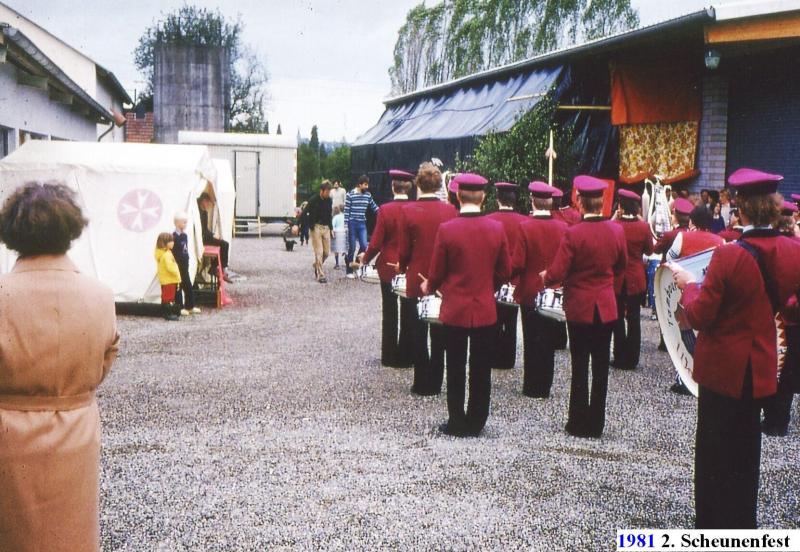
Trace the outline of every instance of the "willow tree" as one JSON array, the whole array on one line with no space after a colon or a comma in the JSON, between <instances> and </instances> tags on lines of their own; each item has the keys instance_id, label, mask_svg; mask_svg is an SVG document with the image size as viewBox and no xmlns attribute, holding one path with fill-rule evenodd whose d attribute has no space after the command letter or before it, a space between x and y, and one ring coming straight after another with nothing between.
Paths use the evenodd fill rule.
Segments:
<instances>
[{"instance_id":1,"label":"willow tree","mask_svg":"<svg viewBox=\"0 0 800 552\"><path fill-rule=\"evenodd\" d=\"M630 0L444 0L430 7L423 2L409 11L404 24L399 30L394 52L394 63L390 70L393 93L399 94L526 58L637 27L639 20L636 10L631 7Z\"/></svg>"}]
</instances>

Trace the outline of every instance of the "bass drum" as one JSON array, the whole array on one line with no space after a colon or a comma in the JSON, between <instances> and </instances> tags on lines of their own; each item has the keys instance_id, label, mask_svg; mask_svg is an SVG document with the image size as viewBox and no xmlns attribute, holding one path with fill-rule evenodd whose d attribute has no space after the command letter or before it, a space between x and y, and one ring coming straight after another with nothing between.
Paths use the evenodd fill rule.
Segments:
<instances>
[{"instance_id":1,"label":"bass drum","mask_svg":"<svg viewBox=\"0 0 800 552\"><path fill-rule=\"evenodd\" d=\"M667 350L681 380L694 396L698 396L698 385L693 378L693 354L697 333L693 330L681 330L676 315L682 293L673 282L673 271L665 264L657 269L654 283L656 308L659 323ZM710 249L672 262L672 264L690 272L698 283L702 283L708 268L714 250ZM777 314L776 319L777 335L776 344L778 355L778 375L783 366L786 349L786 335L782 318Z\"/></svg>"}]
</instances>

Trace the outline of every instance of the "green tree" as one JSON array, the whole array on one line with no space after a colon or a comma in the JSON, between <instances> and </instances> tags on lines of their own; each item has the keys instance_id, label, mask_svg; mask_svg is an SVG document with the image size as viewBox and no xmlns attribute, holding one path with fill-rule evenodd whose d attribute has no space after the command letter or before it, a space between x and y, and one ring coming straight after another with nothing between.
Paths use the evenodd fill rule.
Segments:
<instances>
[{"instance_id":1,"label":"green tree","mask_svg":"<svg viewBox=\"0 0 800 552\"><path fill-rule=\"evenodd\" d=\"M463 164L462 168L478 172L492 181L505 181L517 183L523 187L533 179L547 181L548 163L545 153L549 145L549 134L552 127L554 134L554 148L558 156L554 166L554 185L562 185L575 173L579 157L574 145L574 129L569 126L554 127L551 122L554 121L556 104L551 98L543 98L533 109L521 116L514 126L507 132L489 134L480 140L471 158ZM520 194L521 201L520 208L527 212L530 206L527 194ZM492 193L486 203L487 210L493 210L497 207Z\"/></svg>"},{"instance_id":2,"label":"green tree","mask_svg":"<svg viewBox=\"0 0 800 552\"><path fill-rule=\"evenodd\" d=\"M350 179L351 152L350 147L345 145L334 149L326 156L322 163L322 175L331 181L340 180L345 187Z\"/></svg>"},{"instance_id":3,"label":"green tree","mask_svg":"<svg viewBox=\"0 0 800 552\"><path fill-rule=\"evenodd\" d=\"M310 194L313 189L318 188L320 181L321 183L318 152L312 149L309 144L299 144L297 152L297 162L298 196L298 200L302 201Z\"/></svg>"},{"instance_id":4,"label":"green tree","mask_svg":"<svg viewBox=\"0 0 800 552\"><path fill-rule=\"evenodd\" d=\"M156 43L228 48L230 57L231 94L228 122L231 129L241 132L264 132L267 124L264 108L267 99L266 87L268 76L264 65L251 49L242 44L241 35L244 27L240 16L234 21L226 19L219 10L212 10L186 4L175 11L162 15L161 19L145 29L133 53L135 65L145 77L148 87L142 95L145 101L152 99L154 73L155 49Z\"/></svg>"},{"instance_id":5,"label":"green tree","mask_svg":"<svg viewBox=\"0 0 800 552\"><path fill-rule=\"evenodd\" d=\"M410 10L403 25L399 30L394 50L394 64L389 70L393 93L400 94L483 70L524 59L556 49L637 27L639 23L638 13L630 6L630 0L444 0L428 8L423 2Z\"/></svg>"},{"instance_id":6,"label":"green tree","mask_svg":"<svg viewBox=\"0 0 800 552\"><path fill-rule=\"evenodd\" d=\"M281 125L279 124L278 123L276 134L278 135L282 135Z\"/></svg>"},{"instance_id":7,"label":"green tree","mask_svg":"<svg viewBox=\"0 0 800 552\"><path fill-rule=\"evenodd\" d=\"M311 131L309 145L314 152L319 153L319 147L320 145L318 135L318 129L317 125L313 125Z\"/></svg>"}]
</instances>

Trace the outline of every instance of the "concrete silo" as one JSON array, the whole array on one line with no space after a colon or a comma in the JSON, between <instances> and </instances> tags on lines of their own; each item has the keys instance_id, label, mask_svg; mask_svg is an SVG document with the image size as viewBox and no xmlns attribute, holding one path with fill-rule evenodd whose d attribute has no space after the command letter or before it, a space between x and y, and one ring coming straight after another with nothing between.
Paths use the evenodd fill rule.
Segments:
<instances>
[{"instance_id":1,"label":"concrete silo","mask_svg":"<svg viewBox=\"0 0 800 552\"><path fill-rule=\"evenodd\" d=\"M156 143L178 143L178 132L182 130L209 131L221 132L228 129L228 116L231 92L230 53L227 48L168 44L158 43L155 48L154 79L154 130Z\"/></svg>"}]
</instances>

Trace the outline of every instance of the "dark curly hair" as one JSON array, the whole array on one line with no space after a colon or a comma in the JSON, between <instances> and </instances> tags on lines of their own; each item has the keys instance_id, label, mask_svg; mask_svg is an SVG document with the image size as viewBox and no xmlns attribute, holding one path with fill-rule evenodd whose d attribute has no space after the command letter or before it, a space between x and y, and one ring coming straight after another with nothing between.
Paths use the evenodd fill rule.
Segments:
<instances>
[{"instance_id":1,"label":"dark curly hair","mask_svg":"<svg viewBox=\"0 0 800 552\"><path fill-rule=\"evenodd\" d=\"M69 249L72 241L78 238L88 223L75 199L74 193L65 185L53 182L43 183L29 183L19 188L8 197L0 211L0 239L8 248L17 252L20 257L65 254Z\"/></svg>"}]
</instances>

